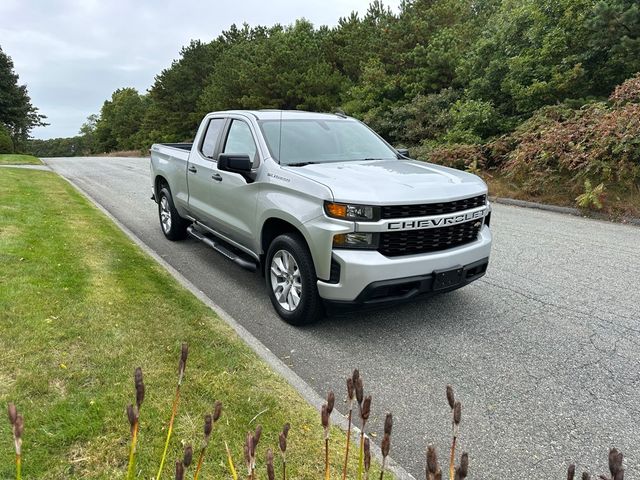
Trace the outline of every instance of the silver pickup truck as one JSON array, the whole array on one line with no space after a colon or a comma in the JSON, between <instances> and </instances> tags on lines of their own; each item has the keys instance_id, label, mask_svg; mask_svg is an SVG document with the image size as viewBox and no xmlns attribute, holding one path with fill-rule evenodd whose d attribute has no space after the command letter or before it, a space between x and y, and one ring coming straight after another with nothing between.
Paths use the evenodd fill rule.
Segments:
<instances>
[{"instance_id":1,"label":"silver pickup truck","mask_svg":"<svg viewBox=\"0 0 640 480\"><path fill-rule=\"evenodd\" d=\"M286 322L299 325L322 317L326 306L356 305L367 306L410 299L416 296L453 290L480 278L486 271L491 248L490 209L485 183L473 174L408 159L406 151L395 149L361 122L341 114L324 114L295 111L219 111L205 115L193 144L154 144L151 149L151 180L162 232L171 241L191 235L245 268L262 271L273 307Z\"/></svg>"}]
</instances>

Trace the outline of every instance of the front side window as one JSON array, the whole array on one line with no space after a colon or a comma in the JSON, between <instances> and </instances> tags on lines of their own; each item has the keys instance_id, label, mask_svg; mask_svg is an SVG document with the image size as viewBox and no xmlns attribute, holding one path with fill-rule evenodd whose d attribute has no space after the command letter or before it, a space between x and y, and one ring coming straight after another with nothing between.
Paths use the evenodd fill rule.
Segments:
<instances>
[{"instance_id":1,"label":"front side window","mask_svg":"<svg viewBox=\"0 0 640 480\"><path fill-rule=\"evenodd\" d=\"M254 167L257 160L257 148L250 129L247 123L239 120L233 120L229 129L229 130L223 151L223 153L238 154L246 154L254 163Z\"/></svg>"}]
</instances>

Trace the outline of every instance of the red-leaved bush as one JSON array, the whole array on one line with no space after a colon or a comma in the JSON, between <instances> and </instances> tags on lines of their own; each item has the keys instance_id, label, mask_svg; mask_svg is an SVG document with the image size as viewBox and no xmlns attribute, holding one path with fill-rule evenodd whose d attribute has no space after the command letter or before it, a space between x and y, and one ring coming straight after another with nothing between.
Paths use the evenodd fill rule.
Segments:
<instances>
[{"instance_id":1,"label":"red-leaved bush","mask_svg":"<svg viewBox=\"0 0 640 480\"><path fill-rule=\"evenodd\" d=\"M419 148L416 152L419 158L460 169L470 170L474 166L497 173L506 178L521 191L533 197L558 194L573 200L585 193L585 189L592 185L601 186L603 192L613 191L617 193L628 194L633 198L640 198L640 73L616 87L608 102L590 103L579 109L572 109L562 105L543 107L514 131L484 145L446 145L433 148ZM601 197L605 206L608 198L605 192ZM640 212L640 204L630 210Z\"/></svg>"}]
</instances>

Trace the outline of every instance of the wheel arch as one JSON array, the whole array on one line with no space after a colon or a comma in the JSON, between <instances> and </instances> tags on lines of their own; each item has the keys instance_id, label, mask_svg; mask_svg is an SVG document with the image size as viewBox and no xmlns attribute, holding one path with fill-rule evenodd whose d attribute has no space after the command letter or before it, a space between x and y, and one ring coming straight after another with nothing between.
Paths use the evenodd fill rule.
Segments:
<instances>
[{"instance_id":1,"label":"wheel arch","mask_svg":"<svg viewBox=\"0 0 640 480\"><path fill-rule=\"evenodd\" d=\"M154 179L154 193L156 204L158 201L158 194L162 187L165 186L171 191L171 189L167 180L163 175L159 174L157 174Z\"/></svg>"}]
</instances>

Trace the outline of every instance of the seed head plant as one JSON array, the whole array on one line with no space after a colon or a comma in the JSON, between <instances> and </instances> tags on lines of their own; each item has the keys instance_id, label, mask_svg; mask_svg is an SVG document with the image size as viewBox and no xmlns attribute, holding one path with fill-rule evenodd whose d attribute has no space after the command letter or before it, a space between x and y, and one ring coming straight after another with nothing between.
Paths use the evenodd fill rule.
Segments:
<instances>
[{"instance_id":1,"label":"seed head plant","mask_svg":"<svg viewBox=\"0 0 640 480\"><path fill-rule=\"evenodd\" d=\"M286 461L287 439L290 428L290 424L288 422L283 425L283 428L279 435L279 448L281 453L282 463L282 476L283 480L286 480Z\"/></svg>"},{"instance_id":2,"label":"seed head plant","mask_svg":"<svg viewBox=\"0 0 640 480\"><path fill-rule=\"evenodd\" d=\"M206 414L204 418L204 435L194 476L194 480L197 480L202 467L205 455L210 439L214 424L220 417L222 410L222 404L219 400L214 403L214 410L212 414Z\"/></svg>"},{"instance_id":3,"label":"seed head plant","mask_svg":"<svg viewBox=\"0 0 640 480\"><path fill-rule=\"evenodd\" d=\"M24 429L24 421L22 416L18 411L14 403L9 403L8 408L8 414L10 425L11 423L15 452L16 476L17 480L22 480L22 437Z\"/></svg>"},{"instance_id":4,"label":"seed head plant","mask_svg":"<svg viewBox=\"0 0 640 480\"><path fill-rule=\"evenodd\" d=\"M348 405L348 420L347 435L345 451L345 456L342 475L342 480L346 480L349 452L351 432L352 420L353 406L353 402L355 395L355 388L354 379L357 371L359 377L359 373L357 369L355 369L352 376L347 378L346 383L347 387Z\"/></svg>"},{"instance_id":5,"label":"seed head plant","mask_svg":"<svg viewBox=\"0 0 640 480\"><path fill-rule=\"evenodd\" d=\"M364 476L365 480L369 480L369 474L371 458L370 445L370 441L368 437L365 437L364 442Z\"/></svg>"},{"instance_id":6,"label":"seed head plant","mask_svg":"<svg viewBox=\"0 0 640 480\"><path fill-rule=\"evenodd\" d=\"M383 458L380 475L380 480L384 479L383 478L387 457L389 455L391 438L391 434L393 422L392 413L387 413L385 420L384 427L383 439L381 445L381 450Z\"/></svg>"},{"instance_id":7,"label":"seed head plant","mask_svg":"<svg viewBox=\"0 0 640 480\"><path fill-rule=\"evenodd\" d=\"M137 367L134 373L134 382L136 397L136 405L129 404L126 410L131 432L131 439L127 475L128 480L134 478L136 456L139 426L139 417L142 404L144 400L145 392L145 386L143 380L143 376L141 368Z\"/></svg>"},{"instance_id":8,"label":"seed head plant","mask_svg":"<svg viewBox=\"0 0 640 480\"><path fill-rule=\"evenodd\" d=\"M608 462L609 470L609 475L605 474L601 474L598 478L600 480L624 480L623 454L615 448L611 448L609 452ZM574 480L576 469L575 463L568 466L567 475L567 480ZM583 472L582 476L582 480L590 480L592 476L587 472Z\"/></svg>"},{"instance_id":9,"label":"seed head plant","mask_svg":"<svg viewBox=\"0 0 640 480\"><path fill-rule=\"evenodd\" d=\"M327 402L322 406L321 411L321 423L323 427L324 431L325 449L325 480L330 480L329 452L330 419L334 407L335 401L335 395L333 391L329 391L327 397Z\"/></svg>"},{"instance_id":10,"label":"seed head plant","mask_svg":"<svg viewBox=\"0 0 640 480\"><path fill-rule=\"evenodd\" d=\"M437 459L437 455L435 447L432 445L428 445L427 450L426 472L426 476L427 480L442 480L442 472Z\"/></svg>"},{"instance_id":11,"label":"seed head plant","mask_svg":"<svg viewBox=\"0 0 640 480\"><path fill-rule=\"evenodd\" d=\"M269 448L267 451L266 456L266 464L267 474L268 480L275 480L274 461L273 451Z\"/></svg>"},{"instance_id":12,"label":"seed head plant","mask_svg":"<svg viewBox=\"0 0 640 480\"><path fill-rule=\"evenodd\" d=\"M184 376L188 354L188 347L187 343L182 343L181 352L178 369L178 379L172 407L172 411L167 432L164 449L162 455L159 468L156 476L156 480L160 480L165 462L170 441L172 435L173 427L178 408L180 397L180 389Z\"/></svg>"}]
</instances>

